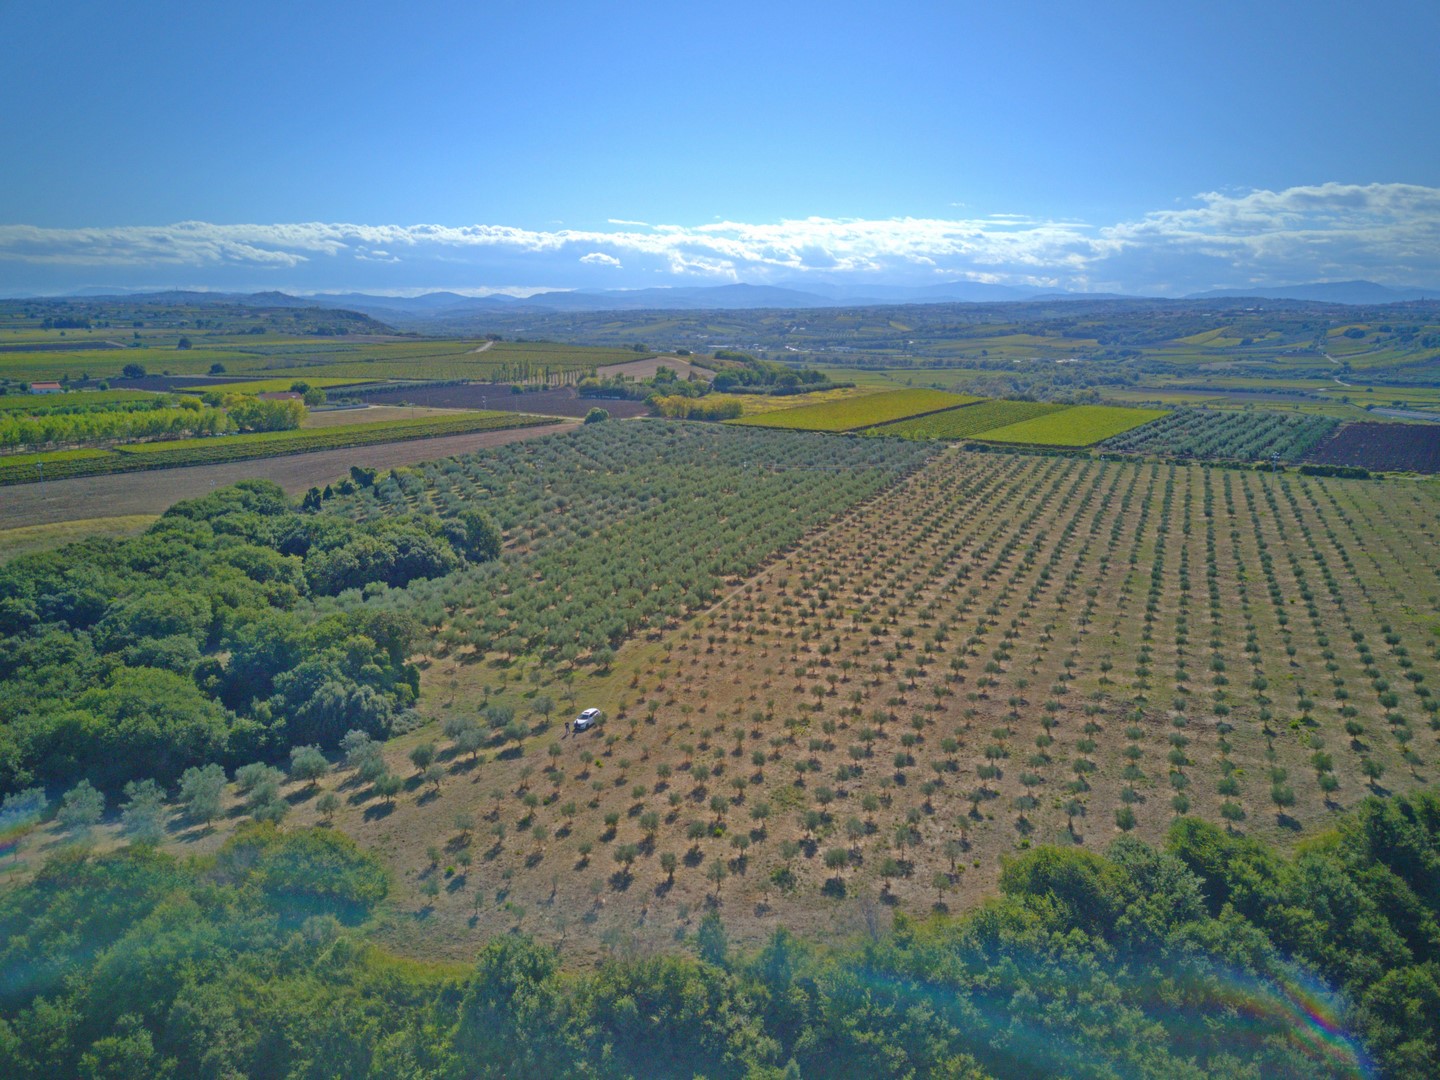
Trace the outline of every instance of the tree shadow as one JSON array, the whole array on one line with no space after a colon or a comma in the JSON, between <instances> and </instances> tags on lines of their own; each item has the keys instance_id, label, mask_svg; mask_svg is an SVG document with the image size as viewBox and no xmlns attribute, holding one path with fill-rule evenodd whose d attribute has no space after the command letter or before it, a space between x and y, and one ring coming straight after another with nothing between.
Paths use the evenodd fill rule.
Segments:
<instances>
[{"instance_id":1,"label":"tree shadow","mask_svg":"<svg viewBox=\"0 0 1440 1080\"><path fill-rule=\"evenodd\" d=\"M172 827L171 832L172 838L181 843L193 843L213 834L215 830L212 823L188 823L180 826Z\"/></svg>"},{"instance_id":2,"label":"tree shadow","mask_svg":"<svg viewBox=\"0 0 1440 1080\"><path fill-rule=\"evenodd\" d=\"M393 802L382 802L366 807L362 818L367 822L383 819L394 812L395 806Z\"/></svg>"}]
</instances>

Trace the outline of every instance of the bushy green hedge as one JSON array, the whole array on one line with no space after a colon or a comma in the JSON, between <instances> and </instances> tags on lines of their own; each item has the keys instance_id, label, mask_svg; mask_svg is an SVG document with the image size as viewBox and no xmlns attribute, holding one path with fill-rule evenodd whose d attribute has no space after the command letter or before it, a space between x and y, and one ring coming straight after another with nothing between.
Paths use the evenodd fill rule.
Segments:
<instances>
[{"instance_id":1,"label":"bushy green hedge","mask_svg":"<svg viewBox=\"0 0 1440 1080\"><path fill-rule=\"evenodd\" d=\"M1362 479L1368 479L1371 475L1369 470L1361 467L1337 465L1315 464L1302 464L1298 470L1302 475Z\"/></svg>"},{"instance_id":2,"label":"bushy green hedge","mask_svg":"<svg viewBox=\"0 0 1440 1080\"><path fill-rule=\"evenodd\" d=\"M318 617L308 599L378 584L395 588L497 556L500 534L473 507L444 519L432 514L393 514L367 527L341 514L299 512L275 484L257 479L177 504L139 538L118 542L99 540L17 558L0 569L0 794L36 783L67 784L83 778L110 792L141 776L169 784L190 766L245 761L295 745L333 746L351 728L384 736L394 715L414 701L419 673L405 660L418 629L413 619L373 605Z\"/></svg>"}]
</instances>

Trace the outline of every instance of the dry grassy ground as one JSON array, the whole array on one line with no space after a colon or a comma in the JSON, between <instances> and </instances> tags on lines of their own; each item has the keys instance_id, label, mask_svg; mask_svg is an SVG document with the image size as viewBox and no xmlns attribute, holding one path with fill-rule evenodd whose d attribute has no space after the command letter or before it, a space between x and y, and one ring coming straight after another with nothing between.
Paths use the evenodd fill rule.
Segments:
<instances>
[{"instance_id":1,"label":"dry grassy ground","mask_svg":"<svg viewBox=\"0 0 1440 1080\"><path fill-rule=\"evenodd\" d=\"M708 380L714 377L714 371L678 357L670 356L660 356L597 367L596 373L599 378L611 378L622 376L635 380L639 380L653 377L662 366L675 372L681 380L687 380L693 377Z\"/></svg>"},{"instance_id":2,"label":"dry grassy ground","mask_svg":"<svg viewBox=\"0 0 1440 1080\"><path fill-rule=\"evenodd\" d=\"M123 538L138 535L157 520L155 513L124 516L74 520L45 525L25 526L0 530L0 561L37 551L42 551L90 537Z\"/></svg>"}]
</instances>

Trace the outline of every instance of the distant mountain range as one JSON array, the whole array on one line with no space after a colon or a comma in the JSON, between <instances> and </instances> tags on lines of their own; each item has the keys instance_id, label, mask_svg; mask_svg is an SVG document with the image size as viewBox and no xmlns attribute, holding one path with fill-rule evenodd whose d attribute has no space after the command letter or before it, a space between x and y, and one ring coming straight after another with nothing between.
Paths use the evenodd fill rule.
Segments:
<instances>
[{"instance_id":1,"label":"distant mountain range","mask_svg":"<svg viewBox=\"0 0 1440 1080\"><path fill-rule=\"evenodd\" d=\"M621 290L548 291L521 298L501 294L479 297L439 291L412 297L390 296L357 292L293 295L276 291L245 294L176 290L153 292L97 287L75 290L68 298L93 300L106 296L164 304L238 303L251 306L343 308L386 319L401 315L414 322L493 312L553 312L799 309L945 303L997 303L1039 301L1088 301L1145 298L1113 293L1081 293L963 281L919 287L805 281L771 285L739 284ZM1179 299L1203 300L1248 298L1357 305L1377 305L1440 298L1440 288L1394 288L1359 279L1345 282L1320 282L1276 287L1219 289L1189 294Z\"/></svg>"},{"instance_id":2,"label":"distant mountain range","mask_svg":"<svg viewBox=\"0 0 1440 1080\"><path fill-rule=\"evenodd\" d=\"M1440 299L1440 288L1417 288L1397 289L1364 280L1341 282L1324 282L1264 288L1219 289L1190 294L1184 299L1204 299L1253 297L1265 299L1283 299L1355 305L1378 305L1411 301Z\"/></svg>"}]
</instances>

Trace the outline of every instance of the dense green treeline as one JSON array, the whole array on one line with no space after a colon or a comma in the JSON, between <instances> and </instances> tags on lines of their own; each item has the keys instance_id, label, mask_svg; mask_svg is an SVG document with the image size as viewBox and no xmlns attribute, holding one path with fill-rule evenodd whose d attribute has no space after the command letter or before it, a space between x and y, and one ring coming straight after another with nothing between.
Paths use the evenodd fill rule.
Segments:
<instances>
[{"instance_id":1,"label":"dense green treeline","mask_svg":"<svg viewBox=\"0 0 1440 1080\"><path fill-rule=\"evenodd\" d=\"M728 950L720 917L707 914L693 940L697 954L641 955L623 945L594 972L566 972L553 951L519 935L491 940L470 970L401 961L366 943L362 923L385 897L386 881L373 858L333 831L247 827L213 857L181 861L141 846L98 857L62 850L29 882L0 895L0 1073L7 1076L386 1077L1014 1077L1301 1078L1435 1075L1440 1062L1440 797L1370 798L1338 828L1289 857L1196 819L1178 820L1163 851L1125 837L1104 853L1037 847L1006 864L999 897L964 917L903 918L856 945L812 945L778 929L757 952Z\"/></svg>"},{"instance_id":2,"label":"dense green treeline","mask_svg":"<svg viewBox=\"0 0 1440 1080\"><path fill-rule=\"evenodd\" d=\"M160 408L144 407L122 410L116 407L71 413L47 412L32 416L0 416L0 448L38 447L65 444L162 437L178 437L203 434L210 435L232 430L235 426L223 409L195 407Z\"/></svg>"},{"instance_id":3,"label":"dense green treeline","mask_svg":"<svg viewBox=\"0 0 1440 1080\"><path fill-rule=\"evenodd\" d=\"M142 775L171 785L187 767L213 762L238 763L301 744L332 746L352 728L383 737L396 713L412 703L418 688L418 673L406 660L418 629L411 619L393 612L367 608L319 616L309 599L378 582L399 588L418 578L440 575L498 554L499 534L475 511L443 519L434 515L398 514L362 527L342 514L298 512L272 482L250 481L174 506L144 535L122 543L100 539L13 560L0 571L0 791L86 779L108 791Z\"/></svg>"},{"instance_id":4,"label":"dense green treeline","mask_svg":"<svg viewBox=\"0 0 1440 1080\"><path fill-rule=\"evenodd\" d=\"M217 393L206 394L204 405L196 398L163 398L91 408L53 409L38 410L32 415L0 412L0 448L34 448L57 445L220 434L233 431L252 432L297 430L308 411L299 401L263 399L255 395Z\"/></svg>"}]
</instances>

